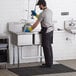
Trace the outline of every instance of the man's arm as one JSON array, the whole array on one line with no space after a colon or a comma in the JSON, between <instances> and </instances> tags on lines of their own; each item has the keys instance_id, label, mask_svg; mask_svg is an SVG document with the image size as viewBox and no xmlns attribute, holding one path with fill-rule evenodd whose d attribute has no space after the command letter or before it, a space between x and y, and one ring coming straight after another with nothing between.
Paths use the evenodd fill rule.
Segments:
<instances>
[{"instance_id":1,"label":"man's arm","mask_svg":"<svg viewBox=\"0 0 76 76\"><path fill-rule=\"evenodd\" d=\"M39 20L35 20L37 21L31 26L26 29L25 32L30 32L35 28L36 28L39 23Z\"/></svg>"},{"instance_id":2,"label":"man's arm","mask_svg":"<svg viewBox=\"0 0 76 76\"><path fill-rule=\"evenodd\" d=\"M39 20L35 20L37 21L31 26L32 29L36 28L39 23Z\"/></svg>"}]
</instances>

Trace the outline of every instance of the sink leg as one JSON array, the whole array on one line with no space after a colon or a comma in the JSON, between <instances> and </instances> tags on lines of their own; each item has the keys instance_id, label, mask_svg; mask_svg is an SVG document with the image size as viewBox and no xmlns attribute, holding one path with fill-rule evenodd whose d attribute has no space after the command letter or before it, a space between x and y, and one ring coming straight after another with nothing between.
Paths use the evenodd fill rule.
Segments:
<instances>
[{"instance_id":1,"label":"sink leg","mask_svg":"<svg viewBox=\"0 0 76 76\"><path fill-rule=\"evenodd\" d=\"M42 47L40 45L40 61L42 64Z\"/></svg>"},{"instance_id":2,"label":"sink leg","mask_svg":"<svg viewBox=\"0 0 76 76\"><path fill-rule=\"evenodd\" d=\"M19 47L17 45L18 51L17 49L18 53L18 69L19 67L19 61L20 63L19 58Z\"/></svg>"},{"instance_id":3,"label":"sink leg","mask_svg":"<svg viewBox=\"0 0 76 76\"><path fill-rule=\"evenodd\" d=\"M15 46L13 44L13 66L15 63Z\"/></svg>"}]
</instances>

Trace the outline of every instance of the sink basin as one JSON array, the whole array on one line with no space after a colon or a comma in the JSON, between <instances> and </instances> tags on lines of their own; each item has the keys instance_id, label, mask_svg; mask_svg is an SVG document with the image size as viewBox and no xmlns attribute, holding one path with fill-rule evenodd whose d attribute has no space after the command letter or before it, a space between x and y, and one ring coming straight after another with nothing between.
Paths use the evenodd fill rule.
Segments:
<instances>
[{"instance_id":1,"label":"sink basin","mask_svg":"<svg viewBox=\"0 0 76 76\"><path fill-rule=\"evenodd\" d=\"M36 31L30 32L23 32L22 29L23 25L24 27L24 23L14 22L10 23L12 22L8 23L8 31L10 32L11 38L11 43L18 46L29 45L37 45L41 44L41 40L40 35L38 32L39 31L35 32Z\"/></svg>"},{"instance_id":2,"label":"sink basin","mask_svg":"<svg viewBox=\"0 0 76 76\"><path fill-rule=\"evenodd\" d=\"M41 43L41 37L40 39L41 35L37 32L14 32L12 31L10 32L11 36L11 43L18 46L31 45L40 45Z\"/></svg>"}]
</instances>

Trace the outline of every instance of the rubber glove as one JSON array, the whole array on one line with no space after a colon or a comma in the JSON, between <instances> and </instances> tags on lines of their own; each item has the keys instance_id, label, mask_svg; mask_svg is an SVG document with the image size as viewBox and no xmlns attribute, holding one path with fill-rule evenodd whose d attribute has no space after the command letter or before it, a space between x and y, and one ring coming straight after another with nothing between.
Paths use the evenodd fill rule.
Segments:
<instances>
[{"instance_id":1,"label":"rubber glove","mask_svg":"<svg viewBox=\"0 0 76 76\"><path fill-rule=\"evenodd\" d=\"M31 32L33 30L32 27L27 27L25 30L25 32Z\"/></svg>"},{"instance_id":2,"label":"rubber glove","mask_svg":"<svg viewBox=\"0 0 76 76\"><path fill-rule=\"evenodd\" d=\"M38 16L36 12L35 11L35 10L30 11L32 12L32 15L36 17L37 19L38 17Z\"/></svg>"},{"instance_id":3,"label":"rubber glove","mask_svg":"<svg viewBox=\"0 0 76 76\"><path fill-rule=\"evenodd\" d=\"M33 10L31 11L33 16L36 16L37 15L35 11Z\"/></svg>"}]
</instances>

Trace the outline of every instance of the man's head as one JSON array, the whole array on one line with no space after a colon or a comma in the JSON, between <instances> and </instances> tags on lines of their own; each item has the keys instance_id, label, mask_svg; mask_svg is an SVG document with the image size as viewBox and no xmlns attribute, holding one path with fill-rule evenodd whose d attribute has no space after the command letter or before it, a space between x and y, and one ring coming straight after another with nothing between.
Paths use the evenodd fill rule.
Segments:
<instances>
[{"instance_id":1,"label":"man's head","mask_svg":"<svg viewBox=\"0 0 76 76\"><path fill-rule=\"evenodd\" d=\"M46 1L44 0L39 0L36 5L39 5L39 8L43 10L46 6Z\"/></svg>"}]
</instances>

